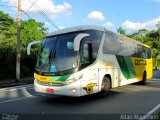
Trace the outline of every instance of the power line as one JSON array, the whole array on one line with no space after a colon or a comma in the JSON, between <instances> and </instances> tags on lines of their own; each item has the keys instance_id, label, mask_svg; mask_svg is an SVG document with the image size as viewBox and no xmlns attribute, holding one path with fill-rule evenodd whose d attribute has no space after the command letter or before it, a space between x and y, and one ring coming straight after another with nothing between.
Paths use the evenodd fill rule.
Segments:
<instances>
[{"instance_id":1,"label":"power line","mask_svg":"<svg viewBox=\"0 0 160 120\"><path fill-rule=\"evenodd\" d=\"M49 18L43 10L41 10L41 9L37 3L35 3L35 7L38 8L37 12L50 23L52 24L50 25L52 25L57 29L59 29L57 25ZM31 0L28 1L32 4L33 4L33 1Z\"/></svg>"},{"instance_id":2,"label":"power line","mask_svg":"<svg viewBox=\"0 0 160 120\"><path fill-rule=\"evenodd\" d=\"M26 13L22 8L21 10L22 12L31 19L34 19ZM18 9L16 6L4 5L0 5L1 6L8 7L12 7Z\"/></svg>"},{"instance_id":3,"label":"power line","mask_svg":"<svg viewBox=\"0 0 160 120\"><path fill-rule=\"evenodd\" d=\"M1 6L8 7L12 7L17 9L17 7L16 6L4 5L0 5Z\"/></svg>"},{"instance_id":4,"label":"power line","mask_svg":"<svg viewBox=\"0 0 160 120\"><path fill-rule=\"evenodd\" d=\"M28 15L25 11L21 9L22 12L31 19L34 19L32 17Z\"/></svg>"},{"instance_id":5,"label":"power line","mask_svg":"<svg viewBox=\"0 0 160 120\"><path fill-rule=\"evenodd\" d=\"M35 0L33 4L31 4L31 6L26 10L28 11L38 0Z\"/></svg>"},{"instance_id":6,"label":"power line","mask_svg":"<svg viewBox=\"0 0 160 120\"><path fill-rule=\"evenodd\" d=\"M25 0L22 0L22 1L21 5L22 3L25 7L25 4L22 2ZM35 12L38 16L40 14L36 12ZM28 11L28 10L24 12L27 13ZM28 14L29 14L30 13L28 13Z\"/></svg>"},{"instance_id":7,"label":"power line","mask_svg":"<svg viewBox=\"0 0 160 120\"><path fill-rule=\"evenodd\" d=\"M55 23L48 17L46 13L42 10L41 9L38 4L35 4L38 8L40 11L38 11L46 20L52 24L55 28L59 29ZM32 1L33 0L31 0L31 1Z\"/></svg>"},{"instance_id":8,"label":"power line","mask_svg":"<svg viewBox=\"0 0 160 120\"><path fill-rule=\"evenodd\" d=\"M41 9L37 3L36 4L37 0L33 2L32 0L30 2L30 0L28 1L32 4L31 5L28 10L35 5L36 8L38 8L37 12L45 19L53 26L57 29L59 29L59 27L48 17L46 13L42 10ZM21 11L31 19L34 19L26 13L22 8ZM11 7L18 9L16 6L4 5L0 5L0 6Z\"/></svg>"}]
</instances>

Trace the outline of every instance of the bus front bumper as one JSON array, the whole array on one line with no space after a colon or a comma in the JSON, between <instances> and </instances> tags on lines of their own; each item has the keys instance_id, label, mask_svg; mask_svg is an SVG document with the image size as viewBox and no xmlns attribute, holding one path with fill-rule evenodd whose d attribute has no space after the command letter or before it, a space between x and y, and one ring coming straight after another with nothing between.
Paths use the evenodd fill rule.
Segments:
<instances>
[{"instance_id":1,"label":"bus front bumper","mask_svg":"<svg viewBox=\"0 0 160 120\"><path fill-rule=\"evenodd\" d=\"M44 93L57 95L68 96L74 96L76 97L81 96L80 91L80 81L77 81L71 84L66 85L62 86L48 86L39 84L35 79L34 82L34 88L36 92L40 93Z\"/></svg>"}]
</instances>

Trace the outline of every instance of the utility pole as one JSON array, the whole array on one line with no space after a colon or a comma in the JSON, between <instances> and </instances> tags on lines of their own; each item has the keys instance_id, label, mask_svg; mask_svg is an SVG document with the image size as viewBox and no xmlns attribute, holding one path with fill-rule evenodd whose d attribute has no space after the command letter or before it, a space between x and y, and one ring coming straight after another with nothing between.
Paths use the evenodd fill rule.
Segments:
<instances>
[{"instance_id":1,"label":"utility pole","mask_svg":"<svg viewBox=\"0 0 160 120\"><path fill-rule=\"evenodd\" d=\"M21 57L20 48L21 44L20 46L20 38L21 24L21 0L18 0L18 9L17 13L18 11L17 20L17 26L18 24L17 29L17 42L16 57L16 82L19 82L20 80L20 61Z\"/></svg>"}]
</instances>

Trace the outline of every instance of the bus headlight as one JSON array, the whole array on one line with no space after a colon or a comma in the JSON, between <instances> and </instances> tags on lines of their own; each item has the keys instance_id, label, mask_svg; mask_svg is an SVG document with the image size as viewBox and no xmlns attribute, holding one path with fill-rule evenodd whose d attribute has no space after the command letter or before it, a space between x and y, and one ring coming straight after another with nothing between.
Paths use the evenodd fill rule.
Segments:
<instances>
[{"instance_id":1,"label":"bus headlight","mask_svg":"<svg viewBox=\"0 0 160 120\"><path fill-rule=\"evenodd\" d=\"M72 78L73 79L69 79L65 82L68 84L70 84L76 81L76 79Z\"/></svg>"},{"instance_id":2,"label":"bus headlight","mask_svg":"<svg viewBox=\"0 0 160 120\"><path fill-rule=\"evenodd\" d=\"M76 81L81 79L83 76L84 75L80 75L78 76L77 76L71 79L66 80L65 82L66 84L70 84Z\"/></svg>"}]
</instances>

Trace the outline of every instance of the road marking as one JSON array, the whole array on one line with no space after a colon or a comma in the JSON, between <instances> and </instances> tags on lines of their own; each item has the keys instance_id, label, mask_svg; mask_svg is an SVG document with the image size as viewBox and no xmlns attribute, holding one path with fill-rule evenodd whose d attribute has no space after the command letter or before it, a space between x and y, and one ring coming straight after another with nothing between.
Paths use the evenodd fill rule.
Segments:
<instances>
[{"instance_id":1,"label":"road marking","mask_svg":"<svg viewBox=\"0 0 160 120\"><path fill-rule=\"evenodd\" d=\"M41 95L39 94L34 94L34 96L32 95L27 96L19 98L9 100L1 101L0 104L10 102L22 100L32 98L39 97L36 95Z\"/></svg>"},{"instance_id":2,"label":"road marking","mask_svg":"<svg viewBox=\"0 0 160 120\"><path fill-rule=\"evenodd\" d=\"M144 120L148 118L149 116L150 115L151 115L157 110L160 108L160 104L159 104L151 110L145 115L142 117L143 118L139 120Z\"/></svg>"},{"instance_id":3,"label":"road marking","mask_svg":"<svg viewBox=\"0 0 160 120\"><path fill-rule=\"evenodd\" d=\"M152 109L152 110L147 113L148 114L153 114L156 110L160 108L160 104L157 105L157 106Z\"/></svg>"}]
</instances>

